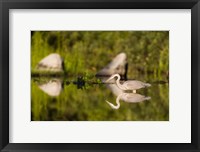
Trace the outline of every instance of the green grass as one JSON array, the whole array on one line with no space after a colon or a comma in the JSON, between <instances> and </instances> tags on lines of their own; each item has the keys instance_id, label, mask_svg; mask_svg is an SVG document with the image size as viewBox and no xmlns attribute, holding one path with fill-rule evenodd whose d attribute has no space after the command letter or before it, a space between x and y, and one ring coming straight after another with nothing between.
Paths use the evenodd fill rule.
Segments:
<instances>
[{"instance_id":1,"label":"green grass","mask_svg":"<svg viewBox=\"0 0 200 152\"><path fill-rule=\"evenodd\" d=\"M128 57L129 69L128 76L134 77L135 73L147 74L151 74L161 79L165 79L168 72L169 64L169 31L127 31L123 32L117 31L117 32L79 31L51 31L53 32L45 31L36 31L32 32L31 57L31 67L32 71L36 71L36 67L40 60L51 53L59 53L64 60L65 67L67 75L83 75L84 73L95 74L112 60L117 54L121 52L125 52Z\"/></svg>"}]
</instances>

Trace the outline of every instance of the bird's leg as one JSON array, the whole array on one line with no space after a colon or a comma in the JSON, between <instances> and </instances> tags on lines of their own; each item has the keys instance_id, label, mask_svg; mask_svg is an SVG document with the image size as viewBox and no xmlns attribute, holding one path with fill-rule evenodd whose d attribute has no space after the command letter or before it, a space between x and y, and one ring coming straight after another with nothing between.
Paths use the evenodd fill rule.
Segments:
<instances>
[{"instance_id":1,"label":"bird's leg","mask_svg":"<svg viewBox=\"0 0 200 152\"><path fill-rule=\"evenodd\" d=\"M136 93L136 90L133 90L133 93Z\"/></svg>"}]
</instances>

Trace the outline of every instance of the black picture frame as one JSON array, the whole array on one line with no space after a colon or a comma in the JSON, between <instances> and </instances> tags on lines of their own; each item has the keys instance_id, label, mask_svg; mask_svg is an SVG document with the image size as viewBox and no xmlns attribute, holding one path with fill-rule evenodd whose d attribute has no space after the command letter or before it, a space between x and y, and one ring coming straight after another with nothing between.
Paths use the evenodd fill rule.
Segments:
<instances>
[{"instance_id":1,"label":"black picture frame","mask_svg":"<svg viewBox=\"0 0 200 152\"><path fill-rule=\"evenodd\" d=\"M73 151L123 151L127 150L134 151L153 151L157 150L162 151L176 151L195 152L200 151L200 100L199 102L200 95L199 91L200 83L200 69L199 71L200 65L200 4L199 0L56 0L0 0L0 71L0 137L0 147L1 151ZM84 144L76 143L55 143L51 144L45 143L40 144L34 143L9 143L9 84L9 61L9 9L191 9L191 52L192 56L191 62L192 68L191 76L192 80L191 82L192 86L191 95L192 93L191 114L192 118L191 119L191 143L139 143L141 144L135 143L132 144L130 143L117 144L113 143L97 143L93 144L89 143Z\"/></svg>"}]
</instances>

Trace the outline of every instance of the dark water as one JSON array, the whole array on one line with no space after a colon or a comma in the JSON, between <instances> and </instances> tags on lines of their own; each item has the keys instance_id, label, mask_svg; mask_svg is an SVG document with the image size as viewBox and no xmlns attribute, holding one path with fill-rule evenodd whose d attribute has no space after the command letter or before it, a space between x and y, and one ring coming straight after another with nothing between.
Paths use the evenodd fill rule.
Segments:
<instances>
[{"instance_id":1,"label":"dark water","mask_svg":"<svg viewBox=\"0 0 200 152\"><path fill-rule=\"evenodd\" d=\"M32 121L168 121L169 119L169 86L167 82L160 81L151 79L146 79L146 83L147 82L151 83L151 87L138 90L136 93L129 91L124 92L117 87L115 83L106 84L99 81L95 81L83 80L79 77L75 78L32 78L31 85L31 113ZM120 103L117 106L116 100ZM108 103L109 101L113 106Z\"/></svg>"}]
</instances>

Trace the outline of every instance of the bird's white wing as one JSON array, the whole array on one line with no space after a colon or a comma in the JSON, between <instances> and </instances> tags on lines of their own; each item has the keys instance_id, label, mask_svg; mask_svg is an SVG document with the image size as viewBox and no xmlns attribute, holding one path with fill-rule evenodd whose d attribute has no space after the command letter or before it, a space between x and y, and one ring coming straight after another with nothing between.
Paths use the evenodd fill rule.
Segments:
<instances>
[{"instance_id":1,"label":"bird's white wing","mask_svg":"<svg viewBox=\"0 0 200 152\"><path fill-rule=\"evenodd\" d=\"M150 97L147 97L140 94L132 93L124 93L121 97L122 100L126 102L137 103L135 102L140 102L151 99Z\"/></svg>"},{"instance_id":2,"label":"bird's white wing","mask_svg":"<svg viewBox=\"0 0 200 152\"><path fill-rule=\"evenodd\" d=\"M122 85L128 89L135 90L140 89L145 87L143 82L135 80L131 81L126 81L123 83L124 84Z\"/></svg>"}]
</instances>

